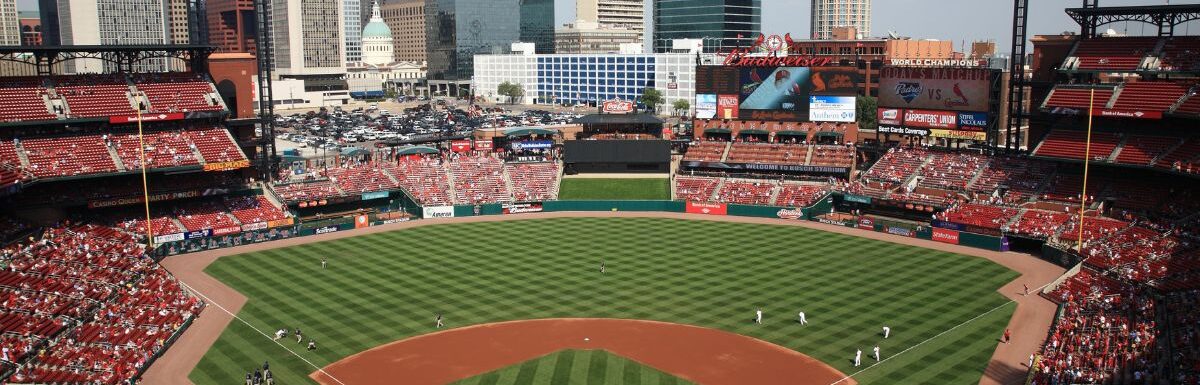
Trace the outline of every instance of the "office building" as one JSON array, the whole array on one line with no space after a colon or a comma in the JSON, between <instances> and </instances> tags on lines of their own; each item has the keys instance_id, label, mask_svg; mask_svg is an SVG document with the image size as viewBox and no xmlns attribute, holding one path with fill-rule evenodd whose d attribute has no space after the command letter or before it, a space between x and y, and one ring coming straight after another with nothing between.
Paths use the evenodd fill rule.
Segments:
<instances>
[{"instance_id":1,"label":"office building","mask_svg":"<svg viewBox=\"0 0 1200 385\"><path fill-rule=\"evenodd\" d=\"M554 0L520 0L520 42L534 43L536 52L540 54L554 53L555 44L554 39L555 29Z\"/></svg>"},{"instance_id":2,"label":"office building","mask_svg":"<svg viewBox=\"0 0 1200 385\"><path fill-rule=\"evenodd\" d=\"M634 55L612 54L579 55L569 54L536 55L505 54L501 55L481 55L476 57L474 85L477 96L494 101L500 98L497 92L498 85L506 81L516 83L524 87L525 95L521 102L525 104L587 104L593 106L611 99L634 100L640 98L646 88L655 88L663 92L666 107L678 100L687 100L694 105L695 73L696 56L687 54L640 54Z\"/></svg>"},{"instance_id":3,"label":"office building","mask_svg":"<svg viewBox=\"0 0 1200 385\"><path fill-rule=\"evenodd\" d=\"M635 30L639 36L639 42L644 39L645 23L645 15L644 0L577 0L576 7L576 20L595 22L601 25L619 29Z\"/></svg>"},{"instance_id":4,"label":"office building","mask_svg":"<svg viewBox=\"0 0 1200 385\"><path fill-rule=\"evenodd\" d=\"M869 37L871 33L871 0L811 0L811 38L816 39L832 39L835 27L852 27L858 32L856 38L862 38Z\"/></svg>"},{"instance_id":5,"label":"office building","mask_svg":"<svg viewBox=\"0 0 1200 385\"><path fill-rule=\"evenodd\" d=\"M170 43L173 36L168 28L172 26L171 13L171 0L58 0L57 5L56 22L59 28L58 37L61 45L158 45ZM84 73L111 72L117 69L113 65L91 57L66 62L66 73ZM136 64L134 70L141 72L165 71L168 67L168 59L149 59ZM171 68L177 66L171 63Z\"/></svg>"},{"instance_id":6,"label":"office building","mask_svg":"<svg viewBox=\"0 0 1200 385\"><path fill-rule=\"evenodd\" d=\"M38 46L43 45L42 31L41 24L41 19L38 12L20 11L18 17L18 21L21 31L21 46Z\"/></svg>"},{"instance_id":7,"label":"office building","mask_svg":"<svg viewBox=\"0 0 1200 385\"><path fill-rule=\"evenodd\" d=\"M566 54L590 54L625 53L622 48L631 45L637 46L637 53L641 53L641 34L634 30L598 24L591 21L578 20L573 24L569 24L555 31L555 53Z\"/></svg>"},{"instance_id":8,"label":"office building","mask_svg":"<svg viewBox=\"0 0 1200 385\"><path fill-rule=\"evenodd\" d=\"M279 79L272 79L274 90L273 95L277 98L287 97L291 105L297 105L296 100L303 100L300 106L309 107L345 104L349 99L348 87L344 78L346 70L343 6L342 0L272 0L272 40L274 73Z\"/></svg>"},{"instance_id":9,"label":"office building","mask_svg":"<svg viewBox=\"0 0 1200 385\"><path fill-rule=\"evenodd\" d=\"M362 29L365 23L361 22L362 10L362 2L365 1L369 4L374 0L342 0L344 8L343 12L344 16L345 40L345 49L346 61L349 63L355 63L362 60Z\"/></svg>"},{"instance_id":10,"label":"office building","mask_svg":"<svg viewBox=\"0 0 1200 385\"><path fill-rule=\"evenodd\" d=\"M21 31L18 14L16 0L0 0L0 45L12 46L21 45Z\"/></svg>"},{"instance_id":11,"label":"office building","mask_svg":"<svg viewBox=\"0 0 1200 385\"><path fill-rule=\"evenodd\" d=\"M705 52L714 52L736 47L747 47L761 34L761 0L691 0L687 1L669 0L655 0L653 14L654 27L653 47L655 52L666 52L671 50L673 39L702 39Z\"/></svg>"},{"instance_id":12,"label":"office building","mask_svg":"<svg viewBox=\"0 0 1200 385\"><path fill-rule=\"evenodd\" d=\"M209 44L216 46L218 52L255 52L255 38L257 27L253 0L208 0L206 6L209 40Z\"/></svg>"},{"instance_id":13,"label":"office building","mask_svg":"<svg viewBox=\"0 0 1200 385\"><path fill-rule=\"evenodd\" d=\"M454 96L469 95L475 56L483 54L501 54L507 52L512 44L520 39L520 4L518 0L427 0L425 8L426 17L427 53L429 85L433 94Z\"/></svg>"},{"instance_id":14,"label":"office building","mask_svg":"<svg viewBox=\"0 0 1200 385\"><path fill-rule=\"evenodd\" d=\"M362 45L361 62L370 66L380 66L388 64L394 61L393 49L394 51L392 32L383 20L377 2L372 8L372 17L366 25L361 33L362 39Z\"/></svg>"},{"instance_id":15,"label":"office building","mask_svg":"<svg viewBox=\"0 0 1200 385\"><path fill-rule=\"evenodd\" d=\"M422 63L426 62L426 35L425 0L402 0L386 2L380 6L382 19L392 32L394 62L411 62Z\"/></svg>"}]
</instances>

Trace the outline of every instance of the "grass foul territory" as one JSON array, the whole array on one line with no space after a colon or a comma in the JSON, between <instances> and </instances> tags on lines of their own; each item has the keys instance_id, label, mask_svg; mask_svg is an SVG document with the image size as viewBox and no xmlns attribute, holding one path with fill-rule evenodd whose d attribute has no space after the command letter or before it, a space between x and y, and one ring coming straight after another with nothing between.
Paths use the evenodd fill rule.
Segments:
<instances>
[{"instance_id":1,"label":"grass foul territory","mask_svg":"<svg viewBox=\"0 0 1200 385\"><path fill-rule=\"evenodd\" d=\"M715 328L760 339L812 356L845 373L863 372L854 378L866 384L977 384L1014 308L996 290L1018 274L984 259L796 227L650 218L563 218L499 222L446 224L303 245L222 258L205 271L249 297L239 316L258 330L302 329L306 339L315 337L319 349L307 352L293 340L282 342L319 367L388 342L433 332L435 314L442 313L449 328L501 321L563 317L625 318L673 322ZM278 384L305 384L313 368L245 325L235 321L226 329L189 377L199 385L241 383L247 371L269 360ZM566 351L467 381L483 383L531 375L548 383L576 382L620 384L635 376L646 383L672 383L668 377L654 377L648 370L595 352ZM878 343L885 357L912 348L906 353L876 365L869 352ZM856 348L864 351L862 367L854 368L851 361ZM757 307L764 310L764 325L755 325L751 320ZM796 320L798 311L805 311L810 324L801 327ZM881 327L891 326L891 337L883 340ZM328 258L328 268L321 269L321 257ZM608 273L598 272L603 258Z\"/></svg>"}]
</instances>

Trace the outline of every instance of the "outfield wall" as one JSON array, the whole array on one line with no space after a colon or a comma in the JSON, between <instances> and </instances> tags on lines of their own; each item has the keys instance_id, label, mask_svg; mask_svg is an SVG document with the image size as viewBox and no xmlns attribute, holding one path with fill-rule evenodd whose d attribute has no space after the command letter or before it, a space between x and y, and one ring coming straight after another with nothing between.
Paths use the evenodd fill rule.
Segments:
<instances>
[{"instance_id":1,"label":"outfield wall","mask_svg":"<svg viewBox=\"0 0 1200 385\"><path fill-rule=\"evenodd\" d=\"M415 207L406 199L402 204L406 212L425 218L444 218L501 215L516 215L537 212L610 212L614 211L686 213L719 216L736 216L815 221L831 224L995 251L1008 251L1008 243L1006 237L978 234L945 228L866 216L844 221L836 221L820 216L831 212L834 202L830 194L808 207L800 208L672 201L556 201L521 203ZM155 255L161 257L286 238L330 233L406 221L412 218L394 213L361 214L296 223L287 223L265 229L247 229L241 233L217 236L210 234L199 234L178 241L161 243L155 250Z\"/></svg>"}]
</instances>

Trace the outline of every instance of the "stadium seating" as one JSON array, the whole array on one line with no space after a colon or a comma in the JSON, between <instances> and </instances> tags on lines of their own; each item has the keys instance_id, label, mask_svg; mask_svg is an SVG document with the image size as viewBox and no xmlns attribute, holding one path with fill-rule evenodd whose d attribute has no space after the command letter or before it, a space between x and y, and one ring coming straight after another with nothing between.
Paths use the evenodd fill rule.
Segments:
<instances>
[{"instance_id":1,"label":"stadium seating","mask_svg":"<svg viewBox=\"0 0 1200 385\"><path fill-rule=\"evenodd\" d=\"M1174 111L1175 114L1190 116L1200 116L1200 97L1197 93L1197 88L1193 87L1192 91L1189 92L1190 96L1185 99L1183 103L1178 106Z\"/></svg>"},{"instance_id":2,"label":"stadium seating","mask_svg":"<svg viewBox=\"0 0 1200 385\"><path fill-rule=\"evenodd\" d=\"M929 152L923 149L917 148L910 148L898 147L891 150L883 157L863 175L863 179L880 181L889 184L899 184L909 179L925 162Z\"/></svg>"},{"instance_id":3,"label":"stadium seating","mask_svg":"<svg viewBox=\"0 0 1200 385\"><path fill-rule=\"evenodd\" d=\"M1200 137L1193 137L1185 140L1182 145L1162 156L1155 164L1158 167L1187 172L1196 173L1200 173Z\"/></svg>"},{"instance_id":4,"label":"stadium seating","mask_svg":"<svg viewBox=\"0 0 1200 385\"><path fill-rule=\"evenodd\" d=\"M735 163L768 164L783 164L798 165L805 164L808 151L808 146L796 145L764 143L740 143L733 143L728 156L728 162Z\"/></svg>"},{"instance_id":5,"label":"stadium seating","mask_svg":"<svg viewBox=\"0 0 1200 385\"><path fill-rule=\"evenodd\" d=\"M454 182L455 202L459 204L476 204L502 202L510 202L513 198L503 178L503 162L499 159L490 155L476 156L467 155L458 157L449 161L449 168Z\"/></svg>"},{"instance_id":6,"label":"stadium seating","mask_svg":"<svg viewBox=\"0 0 1200 385\"><path fill-rule=\"evenodd\" d=\"M212 84L200 75L192 73L163 73L161 74L140 74L133 76L135 87L145 94L150 103L149 111L153 113L172 112L215 111L223 110L223 106L215 102L211 102L207 96L215 93Z\"/></svg>"},{"instance_id":7,"label":"stadium seating","mask_svg":"<svg viewBox=\"0 0 1200 385\"><path fill-rule=\"evenodd\" d=\"M506 172L511 181L514 200L518 202L530 202L550 200L558 200L558 183L559 169L556 163L523 163L506 165Z\"/></svg>"},{"instance_id":8,"label":"stadium seating","mask_svg":"<svg viewBox=\"0 0 1200 385\"><path fill-rule=\"evenodd\" d=\"M0 80L0 122L14 122L37 121L56 120L57 116L49 111L46 102L46 96L48 92L44 85L44 79L37 77L11 77Z\"/></svg>"},{"instance_id":9,"label":"stadium seating","mask_svg":"<svg viewBox=\"0 0 1200 385\"><path fill-rule=\"evenodd\" d=\"M998 156L992 158L980 172L979 176L969 188L972 191L987 194L993 194L1002 185L1008 188L1007 193L1001 198L1003 203L1012 204L1027 200L1035 194L1043 183L1047 176L1051 175L1054 169L1054 165L1043 161L1024 158Z\"/></svg>"},{"instance_id":10,"label":"stadium seating","mask_svg":"<svg viewBox=\"0 0 1200 385\"><path fill-rule=\"evenodd\" d=\"M949 222L962 224L997 230L1002 229L1006 224L1021 212L1017 209L977 204L962 204L950 208L938 215L939 219Z\"/></svg>"},{"instance_id":11,"label":"stadium seating","mask_svg":"<svg viewBox=\"0 0 1200 385\"><path fill-rule=\"evenodd\" d=\"M186 135L181 132L156 132L144 134L145 154L148 168L161 168L186 166L200 164ZM127 169L134 170L141 168L141 155L139 151L139 138L137 134L111 135L110 140L122 163Z\"/></svg>"},{"instance_id":12,"label":"stadium seating","mask_svg":"<svg viewBox=\"0 0 1200 385\"><path fill-rule=\"evenodd\" d=\"M445 205L455 203L450 195L450 185L447 173L440 160L436 158L419 158L415 159L403 159L396 162L385 162L383 167L399 181L401 187L420 203L424 205Z\"/></svg>"},{"instance_id":13,"label":"stadium seating","mask_svg":"<svg viewBox=\"0 0 1200 385\"><path fill-rule=\"evenodd\" d=\"M1180 143L1180 139L1167 137L1134 135L1129 137L1115 160L1118 163L1141 165L1150 165L1153 160L1163 155L1174 146Z\"/></svg>"},{"instance_id":14,"label":"stadium seating","mask_svg":"<svg viewBox=\"0 0 1200 385\"><path fill-rule=\"evenodd\" d=\"M246 157L234 142L228 131L220 128L212 127L203 128L185 131L186 136L194 143L206 163L226 162L242 160L246 160Z\"/></svg>"},{"instance_id":15,"label":"stadium seating","mask_svg":"<svg viewBox=\"0 0 1200 385\"><path fill-rule=\"evenodd\" d=\"M1045 103L1046 108L1069 108L1085 111L1089 109L1089 100L1091 100L1090 106L1096 109L1101 109L1105 108L1115 91L1112 86L1107 86L1095 88L1094 99L1091 90L1094 88L1087 88L1060 86L1054 89Z\"/></svg>"},{"instance_id":16,"label":"stadium seating","mask_svg":"<svg viewBox=\"0 0 1200 385\"><path fill-rule=\"evenodd\" d=\"M380 168L368 163L355 164L347 163L336 167L329 167L325 172L329 179L338 185L339 189L348 194L360 194L370 192L386 191L398 189L399 185L392 181Z\"/></svg>"},{"instance_id":17,"label":"stadium seating","mask_svg":"<svg viewBox=\"0 0 1200 385\"><path fill-rule=\"evenodd\" d=\"M1143 59L1155 49L1158 39L1151 37L1109 37L1105 38L1080 39L1073 56L1079 59L1078 70L1084 70L1124 71L1129 72L1137 70Z\"/></svg>"},{"instance_id":18,"label":"stadium seating","mask_svg":"<svg viewBox=\"0 0 1200 385\"><path fill-rule=\"evenodd\" d=\"M1163 45L1161 59L1160 70L1164 71L1179 72L1195 71L1200 70L1200 39L1194 36L1179 36L1167 38Z\"/></svg>"},{"instance_id":19,"label":"stadium seating","mask_svg":"<svg viewBox=\"0 0 1200 385\"><path fill-rule=\"evenodd\" d=\"M778 206L789 207L808 207L812 205L827 194L829 190L828 186L824 185L801 184L785 183L778 187L778 192L776 200L774 204Z\"/></svg>"},{"instance_id":20,"label":"stadium seating","mask_svg":"<svg viewBox=\"0 0 1200 385\"><path fill-rule=\"evenodd\" d=\"M328 179L321 179L317 180L306 180L295 182L274 184L272 188L278 195L282 199L286 202L291 202L308 201L336 197L344 195L332 181Z\"/></svg>"},{"instance_id":21,"label":"stadium seating","mask_svg":"<svg viewBox=\"0 0 1200 385\"><path fill-rule=\"evenodd\" d=\"M1035 239L1046 239L1056 234L1066 222L1071 221L1071 214L1066 212L1054 212L1028 209L1008 227L1007 231L1011 233Z\"/></svg>"},{"instance_id":22,"label":"stadium seating","mask_svg":"<svg viewBox=\"0 0 1200 385\"><path fill-rule=\"evenodd\" d=\"M707 202L711 200L714 191L717 187L720 181L719 179L713 178L689 177L677 176L675 182L676 199L680 200L696 202Z\"/></svg>"},{"instance_id":23,"label":"stadium seating","mask_svg":"<svg viewBox=\"0 0 1200 385\"><path fill-rule=\"evenodd\" d=\"M919 170L922 178L918 185L922 187L962 191L967 189L969 183L987 162L987 158L978 154L964 153L934 152L930 161Z\"/></svg>"},{"instance_id":24,"label":"stadium seating","mask_svg":"<svg viewBox=\"0 0 1200 385\"><path fill-rule=\"evenodd\" d=\"M173 215L185 226L188 231L197 231L209 229L216 229L234 227L239 225L235 220L226 213L227 210L221 205L215 202L195 202L195 203L176 205L173 209Z\"/></svg>"},{"instance_id":25,"label":"stadium seating","mask_svg":"<svg viewBox=\"0 0 1200 385\"><path fill-rule=\"evenodd\" d=\"M22 147L29 160L31 173L40 178L70 176L100 173L116 172L117 168L104 140L101 135L82 135L72 137L27 139L21 141Z\"/></svg>"},{"instance_id":26,"label":"stadium seating","mask_svg":"<svg viewBox=\"0 0 1200 385\"><path fill-rule=\"evenodd\" d=\"M855 149L851 146L843 146L813 145L811 152L811 158L809 164L815 166L845 167L848 168L853 167L855 160Z\"/></svg>"},{"instance_id":27,"label":"stadium seating","mask_svg":"<svg viewBox=\"0 0 1200 385\"><path fill-rule=\"evenodd\" d=\"M1040 156L1076 159L1084 160L1086 152L1087 135L1085 131L1064 130L1052 130L1036 150L1035 155ZM1120 138L1115 134L1100 132L1093 132L1092 137L1090 154L1092 160L1103 160L1108 158L1120 142Z\"/></svg>"},{"instance_id":28,"label":"stadium seating","mask_svg":"<svg viewBox=\"0 0 1200 385\"><path fill-rule=\"evenodd\" d=\"M77 118L88 118L118 116L129 116L138 114L131 103L130 94L130 85L124 75L80 75L78 76L61 76L53 78L56 92L65 99L71 116Z\"/></svg>"},{"instance_id":29,"label":"stadium seating","mask_svg":"<svg viewBox=\"0 0 1200 385\"><path fill-rule=\"evenodd\" d=\"M247 197L225 198L224 203L229 210L230 214L237 218L241 223L246 224L259 223L284 219L287 215L279 208L275 206L264 196Z\"/></svg>"},{"instance_id":30,"label":"stadium seating","mask_svg":"<svg viewBox=\"0 0 1200 385\"><path fill-rule=\"evenodd\" d=\"M701 141L692 143L684 157L684 161L695 161L716 162L721 160L727 144L722 142Z\"/></svg>"},{"instance_id":31,"label":"stadium seating","mask_svg":"<svg viewBox=\"0 0 1200 385\"><path fill-rule=\"evenodd\" d=\"M1187 93L1188 89L1178 83L1169 81L1140 81L1125 83L1121 91L1113 105L1113 109L1128 110L1155 111L1165 112Z\"/></svg>"},{"instance_id":32,"label":"stadium seating","mask_svg":"<svg viewBox=\"0 0 1200 385\"><path fill-rule=\"evenodd\" d=\"M721 185L715 201L723 203L731 203L751 205L766 205L770 204L775 186L772 182L762 181L727 180Z\"/></svg>"},{"instance_id":33,"label":"stadium seating","mask_svg":"<svg viewBox=\"0 0 1200 385\"><path fill-rule=\"evenodd\" d=\"M116 230L92 225L48 228L42 235L41 240L9 246L4 253L14 256L0 276L0 328L4 332L3 341L13 361L31 360L6 379L6 383L125 383L149 364L149 358L160 353L168 339L204 308L202 303L184 291L172 277L144 255L144 249L135 239Z\"/></svg>"}]
</instances>

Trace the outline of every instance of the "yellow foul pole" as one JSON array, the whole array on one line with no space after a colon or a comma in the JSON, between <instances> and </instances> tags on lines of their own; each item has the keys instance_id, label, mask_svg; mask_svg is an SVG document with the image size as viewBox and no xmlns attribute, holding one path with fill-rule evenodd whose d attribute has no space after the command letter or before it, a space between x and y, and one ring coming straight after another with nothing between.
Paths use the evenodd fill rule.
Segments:
<instances>
[{"instance_id":1,"label":"yellow foul pole","mask_svg":"<svg viewBox=\"0 0 1200 385\"><path fill-rule=\"evenodd\" d=\"M146 218L146 224L147 244L151 250L154 246L148 192L147 169L147 163L145 153L145 145L143 131L142 113L139 107L137 113L138 121L139 155L141 166L141 171L143 186L143 192L144 206Z\"/></svg>"},{"instance_id":2,"label":"yellow foul pole","mask_svg":"<svg viewBox=\"0 0 1200 385\"><path fill-rule=\"evenodd\" d=\"M1083 233L1085 218L1085 211L1087 203L1087 186L1089 174L1090 154L1091 141L1094 111L1095 89L1091 89L1090 93L1088 115L1088 121L1085 148L1084 170L1079 221L1078 241L1077 244L1079 252L1083 254Z\"/></svg>"}]
</instances>

